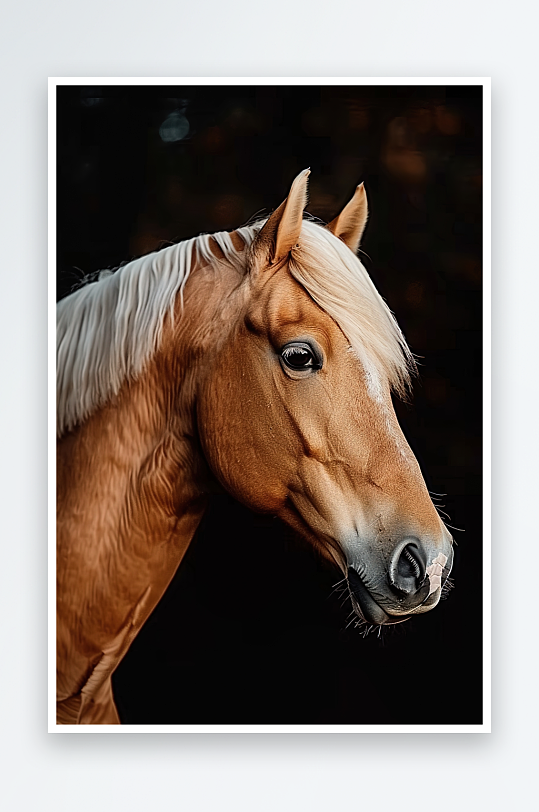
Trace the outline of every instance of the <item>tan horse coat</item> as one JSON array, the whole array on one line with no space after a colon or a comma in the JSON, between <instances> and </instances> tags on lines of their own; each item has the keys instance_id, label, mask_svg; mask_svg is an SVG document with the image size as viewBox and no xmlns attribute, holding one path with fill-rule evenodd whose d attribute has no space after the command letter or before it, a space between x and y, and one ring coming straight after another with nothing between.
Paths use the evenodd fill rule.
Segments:
<instances>
[{"instance_id":1,"label":"tan horse coat","mask_svg":"<svg viewBox=\"0 0 539 812\"><path fill-rule=\"evenodd\" d=\"M137 380L126 380L119 394L58 442L57 638L58 642L58 724L118 724L110 678L134 638L166 590L189 545L204 512L209 492L220 486L253 509L274 513L297 529L344 571L354 560L358 527L367 528L383 555L390 561L392 539L413 533L429 539L430 549L448 552L447 534L429 498L419 467L396 421L386 381L375 394L339 325L320 308L288 271L289 258L301 241L302 216L306 198L307 173L301 173L286 200L262 230L250 257L250 273L242 277L224 258L215 242L213 248L217 263L196 262L185 287L183 309L177 300L174 321L167 317L160 345ZM279 347L307 335L325 359L320 373L307 377L275 362ZM353 200L329 228L355 252L367 218L365 192L360 186ZM385 610L397 617L405 612L383 595ZM439 589L433 596L416 609L423 612L438 601ZM237 250L244 248L241 237L232 235Z\"/></svg>"}]
</instances>

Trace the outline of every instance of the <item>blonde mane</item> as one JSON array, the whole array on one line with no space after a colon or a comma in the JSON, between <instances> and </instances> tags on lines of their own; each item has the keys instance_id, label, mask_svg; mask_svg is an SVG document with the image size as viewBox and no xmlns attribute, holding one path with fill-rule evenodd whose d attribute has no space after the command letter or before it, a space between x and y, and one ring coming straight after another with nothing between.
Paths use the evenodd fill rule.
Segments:
<instances>
[{"instance_id":1,"label":"blonde mane","mask_svg":"<svg viewBox=\"0 0 539 812\"><path fill-rule=\"evenodd\" d=\"M314 300L339 326L349 341L352 349L363 365L371 391L375 395L379 394L380 385L384 379L399 396L405 396L410 382L410 374L416 370L415 362L397 322L385 302L376 289L363 265L347 246L327 229L309 221L303 221L299 247L292 250L289 265L290 273L307 291Z\"/></svg>"},{"instance_id":2,"label":"blonde mane","mask_svg":"<svg viewBox=\"0 0 539 812\"><path fill-rule=\"evenodd\" d=\"M228 262L245 272L249 264L249 250L237 251L228 232L204 235L182 242L128 263L113 273L103 271L98 281L88 284L61 301L57 307L57 432L59 437L81 423L118 393L125 381L136 379L159 346L166 313L172 315L177 295L181 297L190 272L194 252L209 264L215 264L216 259L210 248L211 237L217 242ZM327 230L306 219L302 225L300 246L292 251L289 264L290 273L302 285L317 304L334 319L350 342L351 347L364 366L371 389L376 394L380 375L401 395L406 388L414 362L397 323L360 262L342 242ZM247 247L251 246L264 221L237 230Z\"/></svg>"}]
</instances>

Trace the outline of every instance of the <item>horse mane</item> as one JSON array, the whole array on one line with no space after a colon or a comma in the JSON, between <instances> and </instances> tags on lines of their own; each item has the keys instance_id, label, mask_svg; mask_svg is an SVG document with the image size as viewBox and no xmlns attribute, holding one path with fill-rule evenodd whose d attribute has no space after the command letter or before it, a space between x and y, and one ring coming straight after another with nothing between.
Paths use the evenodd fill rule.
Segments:
<instances>
[{"instance_id":1,"label":"horse mane","mask_svg":"<svg viewBox=\"0 0 539 812\"><path fill-rule=\"evenodd\" d=\"M218 262L210 247L210 238L216 241L228 262L244 273L248 265L249 251L236 249L228 232L220 232L210 235L202 235L165 248L125 264L114 272L106 271L57 304L57 433L59 437L79 425L117 394L124 383L137 377L160 345L165 315L172 317L177 295L183 300L183 291L190 273L194 250L203 261L213 265ZM300 246L291 252L289 271L319 306L334 319L350 342L351 348L363 364L371 392L375 397L381 394L381 375L399 395L405 394L414 361L394 317L374 286L362 264L343 243L326 229L310 220L303 220ZM260 221L236 230L248 249L265 221Z\"/></svg>"},{"instance_id":2,"label":"horse mane","mask_svg":"<svg viewBox=\"0 0 539 812\"><path fill-rule=\"evenodd\" d=\"M350 342L350 348L359 359L364 368L370 392L377 399L382 398L383 380L387 381L391 389L402 398L406 397L410 384L410 376L417 370L414 358L394 317L386 303L376 289L363 265L355 254L326 228L311 221L303 221L299 247L292 250L289 265L290 274L300 283L319 306L334 319Z\"/></svg>"}]
</instances>

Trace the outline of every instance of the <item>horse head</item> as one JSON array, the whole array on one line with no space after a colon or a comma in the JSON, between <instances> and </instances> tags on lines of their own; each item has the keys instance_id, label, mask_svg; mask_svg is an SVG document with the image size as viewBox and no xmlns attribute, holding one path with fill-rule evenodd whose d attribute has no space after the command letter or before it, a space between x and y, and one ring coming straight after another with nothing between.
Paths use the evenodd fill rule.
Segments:
<instances>
[{"instance_id":1,"label":"horse head","mask_svg":"<svg viewBox=\"0 0 539 812\"><path fill-rule=\"evenodd\" d=\"M311 541L325 556L339 566L347 580L355 612L371 624L395 623L435 607L452 564L452 540L430 498L418 464L398 424L391 398L391 390L403 391L413 359L392 316L355 255L369 213L365 191L362 185L340 215L327 228L303 219L309 170L298 175L286 200L270 216L246 250L247 272L236 292L242 307L210 363L198 399L198 423L203 450L212 471L231 494L253 509L277 515Z\"/></svg>"}]
</instances>

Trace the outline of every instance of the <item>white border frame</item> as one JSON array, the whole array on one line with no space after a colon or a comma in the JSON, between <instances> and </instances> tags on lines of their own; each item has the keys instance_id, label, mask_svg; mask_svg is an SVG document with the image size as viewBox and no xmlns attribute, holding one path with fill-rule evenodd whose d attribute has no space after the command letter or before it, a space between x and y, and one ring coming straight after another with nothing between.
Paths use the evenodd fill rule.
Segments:
<instances>
[{"instance_id":1,"label":"white border frame","mask_svg":"<svg viewBox=\"0 0 539 812\"><path fill-rule=\"evenodd\" d=\"M468 77L462 78L434 77L324 77L207 77L50 77L48 81L49 96L48 105L48 263L49 275L48 298L48 464L49 502L48 525L49 544L48 567L48 732L65 733L322 733L491 733L491 727L491 80L487 77ZM240 85L327 85L331 86L466 85L481 85L483 89L483 723L479 725L120 725L57 725L55 696L56 674L56 484L56 307L56 89L57 85Z\"/></svg>"}]
</instances>

